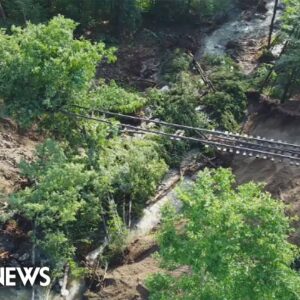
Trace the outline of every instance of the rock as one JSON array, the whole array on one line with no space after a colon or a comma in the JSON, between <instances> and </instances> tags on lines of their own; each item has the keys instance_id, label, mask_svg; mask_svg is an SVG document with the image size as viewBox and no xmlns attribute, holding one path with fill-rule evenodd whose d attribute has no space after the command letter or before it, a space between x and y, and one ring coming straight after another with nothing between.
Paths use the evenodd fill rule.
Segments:
<instances>
[{"instance_id":1,"label":"rock","mask_svg":"<svg viewBox=\"0 0 300 300\"><path fill-rule=\"evenodd\" d=\"M70 294L69 290L66 289L62 289L61 291L61 295L62 297L66 297Z\"/></svg>"},{"instance_id":2,"label":"rock","mask_svg":"<svg viewBox=\"0 0 300 300\"><path fill-rule=\"evenodd\" d=\"M14 260L10 260L9 265L9 267L20 267L20 265L17 260L13 259Z\"/></svg>"},{"instance_id":3,"label":"rock","mask_svg":"<svg viewBox=\"0 0 300 300\"><path fill-rule=\"evenodd\" d=\"M28 260L30 258L30 254L29 253L25 253L19 257L18 260L18 261L22 262Z\"/></svg>"},{"instance_id":4,"label":"rock","mask_svg":"<svg viewBox=\"0 0 300 300\"><path fill-rule=\"evenodd\" d=\"M266 13L268 11L267 6L267 1L260 1L257 7L257 11L260 13Z\"/></svg>"},{"instance_id":5,"label":"rock","mask_svg":"<svg viewBox=\"0 0 300 300\"><path fill-rule=\"evenodd\" d=\"M170 89L168 85L163 86L160 90L162 92L166 93L170 91Z\"/></svg>"},{"instance_id":6,"label":"rock","mask_svg":"<svg viewBox=\"0 0 300 300\"><path fill-rule=\"evenodd\" d=\"M101 299L100 296L95 293L91 292L92 291L87 291L84 295L84 299L95 300Z\"/></svg>"},{"instance_id":7,"label":"rock","mask_svg":"<svg viewBox=\"0 0 300 300\"><path fill-rule=\"evenodd\" d=\"M138 292L140 297L142 298L140 299L148 299L150 294L148 288L147 290L146 286L140 283L139 283L136 289L137 289Z\"/></svg>"},{"instance_id":8,"label":"rock","mask_svg":"<svg viewBox=\"0 0 300 300\"><path fill-rule=\"evenodd\" d=\"M214 48L219 49L223 49L223 46L218 44L214 46L216 47Z\"/></svg>"},{"instance_id":9,"label":"rock","mask_svg":"<svg viewBox=\"0 0 300 300\"><path fill-rule=\"evenodd\" d=\"M235 49L240 50L241 48L241 46L239 42L234 40L229 41L226 45L226 49Z\"/></svg>"}]
</instances>

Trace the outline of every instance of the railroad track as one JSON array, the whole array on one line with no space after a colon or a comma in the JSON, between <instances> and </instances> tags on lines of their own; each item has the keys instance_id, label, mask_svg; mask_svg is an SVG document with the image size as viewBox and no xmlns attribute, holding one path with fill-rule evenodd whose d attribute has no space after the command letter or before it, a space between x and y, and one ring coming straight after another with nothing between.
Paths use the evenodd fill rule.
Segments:
<instances>
[{"instance_id":1,"label":"railroad track","mask_svg":"<svg viewBox=\"0 0 300 300\"><path fill-rule=\"evenodd\" d=\"M170 123L159 120L133 116L107 111L97 109L93 109L76 105L71 105L78 110L75 112L63 109L61 112L71 117L105 123L111 126L117 126L108 118L114 118L124 120L138 121L142 123L158 125L176 130L175 134L156 129L151 129L132 125L125 123L116 124L123 133L132 134L152 134L164 136L176 141L183 140L200 143L207 148L213 148L218 151L230 153L247 157L251 157L279 162L287 161L292 165L300 166L300 145L294 144L279 140L269 139L264 137L233 133L226 131L225 132Z\"/></svg>"}]
</instances>

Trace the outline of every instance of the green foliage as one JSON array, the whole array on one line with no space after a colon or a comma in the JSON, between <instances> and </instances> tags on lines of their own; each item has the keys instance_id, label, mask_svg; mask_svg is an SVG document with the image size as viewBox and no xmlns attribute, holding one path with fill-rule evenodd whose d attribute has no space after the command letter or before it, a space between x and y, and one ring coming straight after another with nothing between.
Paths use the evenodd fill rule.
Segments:
<instances>
[{"instance_id":1,"label":"green foliage","mask_svg":"<svg viewBox=\"0 0 300 300\"><path fill-rule=\"evenodd\" d=\"M167 122L200 127L205 127L209 126L209 120L203 112L197 113L196 108L200 103L199 91L203 86L202 82L188 74L183 72L178 79L176 83L171 86L169 91L161 91L154 89L149 92L148 97L149 104L153 110L155 116L162 119Z\"/></svg>"},{"instance_id":2,"label":"green foliage","mask_svg":"<svg viewBox=\"0 0 300 300\"><path fill-rule=\"evenodd\" d=\"M192 60L192 57L191 57L180 49L176 49L176 50L167 53L163 59L161 67L162 80L167 82L171 82L175 83L182 72L186 72L189 71Z\"/></svg>"},{"instance_id":3,"label":"green foliage","mask_svg":"<svg viewBox=\"0 0 300 300\"><path fill-rule=\"evenodd\" d=\"M61 269L61 266L74 258L75 250L75 246L84 238L88 239L93 237L98 230L101 220L102 208L100 200L97 196L97 189L101 184L101 182L94 183L97 174L91 170L86 170L84 164L73 162L68 159L58 144L49 140L37 148L37 160L31 164L23 162L20 167L23 175L27 177L34 185L12 195L10 202L11 206L25 216L33 221L37 229L37 243L48 256L56 269Z\"/></svg>"},{"instance_id":4,"label":"green foliage","mask_svg":"<svg viewBox=\"0 0 300 300\"><path fill-rule=\"evenodd\" d=\"M279 98L284 101L299 93L300 74L299 69L300 57L299 53L300 47L300 6L299 1L291 0L286 0L285 3L287 7L283 17L283 23L280 39L286 42L285 49L276 63L272 73L272 77L267 81L268 85L266 86L267 90L271 96Z\"/></svg>"},{"instance_id":5,"label":"green foliage","mask_svg":"<svg viewBox=\"0 0 300 300\"><path fill-rule=\"evenodd\" d=\"M141 14L142 8L139 7L136 0L106 0L102 1L88 0L83 1L73 0L55 0L51 1L39 0L3 0L3 8L7 16L6 24L14 23L15 24L24 24L28 21L35 22L41 22L46 21L59 14L63 15L74 20L79 23L81 31L90 29L108 27L111 32L115 32L118 34L125 34L137 30L141 22Z\"/></svg>"},{"instance_id":6,"label":"green foliage","mask_svg":"<svg viewBox=\"0 0 300 300\"><path fill-rule=\"evenodd\" d=\"M239 126L238 124L243 120L244 112L246 108L246 96L241 90L237 83L232 82L230 86L228 81L226 87L231 89L228 91L212 93L205 97L204 102L212 117L222 128L232 131L238 130Z\"/></svg>"},{"instance_id":7,"label":"green foliage","mask_svg":"<svg viewBox=\"0 0 300 300\"><path fill-rule=\"evenodd\" d=\"M289 226L289 220L284 213L284 204L271 198L270 194L263 192L261 186L251 182L235 188L236 184L231 171L225 169L211 170L207 169L199 174L197 181L190 186L182 188L179 192L179 197L184 205L181 215L176 214L172 209L165 210L163 226L159 236L160 254L165 265L173 266L190 266L190 274L183 274L178 278L167 275L158 274L150 279L148 283L150 290L150 299L227 299L231 300L246 299L300 299L300 279L299 274L292 270L290 266L297 254L296 247L288 242Z\"/></svg>"},{"instance_id":8,"label":"green foliage","mask_svg":"<svg viewBox=\"0 0 300 300\"><path fill-rule=\"evenodd\" d=\"M113 81L108 84L101 83L93 92L91 96L90 106L92 103L93 107L104 109L104 110L115 111L127 114L132 113L136 113L144 107L145 103L145 99L138 94L138 93L126 91L126 90L120 87Z\"/></svg>"},{"instance_id":9,"label":"green foliage","mask_svg":"<svg viewBox=\"0 0 300 300\"><path fill-rule=\"evenodd\" d=\"M55 262L55 266L54 270L51 270L52 274L54 272L56 276L62 275L62 271L66 262L72 260L75 254L75 246L70 245L70 241L63 232L56 231L54 232L47 232L42 239L37 241L37 244L51 260L53 262Z\"/></svg>"},{"instance_id":10,"label":"green foliage","mask_svg":"<svg viewBox=\"0 0 300 300\"><path fill-rule=\"evenodd\" d=\"M110 189L108 189L116 203L119 209L121 215L124 203L128 212L129 208L129 203L132 202L132 211L133 215L139 215L144 207L146 202L155 191L158 184L167 170L166 164L160 157L158 153L158 145L154 142L146 139L130 138L123 140L116 138L109 141L107 147L102 151L98 161L99 168L102 175L110 184ZM127 215L122 218L127 220Z\"/></svg>"},{"instance_id":11,"label":"green foliage","mask_svg":"<svg viewBox=\"0 0 300 300\"><path fill-rule=\"evenodd\" d=\"M39 118L46 112L52 111L61 108L63 105L74 102L77 98L81 98L88 92L91 87L91 83L94 78L97 63L106 55L113 60L112 51L105 50L104 43L93 44L85 39L74 40L73 36L73 32L76 27L76 23L60 16L53 19L47 24L34 25L29 23L25 28L16 27L12 27L12 34L9 35L2 31L0 33L0 92L9 113L18 118L23 124L27 124L39 117Z\"/></svg>"},{"instance_id":12,"label":"green foliage","mask_svg":"<svg viewBox=\"0 0 300 300\"><path fill-rule=\"evenodd\" d=\"M112 32L118 35L127 35L139 29L144 17L152 16L154 20L166 23L182 22L197 23L203 22L218 15L223 17L228 12L230 5L235 0L226 0L222 1L214 0L159 0L155 1L151 0L105 0L101 1L89 0L82 1L74 0L55 0L51 1L37 0L3 0L3 8L7 17L6 24L14 23L23 24L27 21L36 22L40 22L45 21L59 14L61 14L78 22L81 26L81 30L89 30L97 28L104 29L108 29Z\"/></svg>"},{"instance_id":13,"label":"green foliage","mask_svg":"<svg viewBox=\"0 0 300 300\"><path fill-rule=\"evenodd\" d=\"M153 17L159 21L165 23L181 23L185 22L196 23L205 22L207 19L212 18L216 15L220 15L225 16L230 6L230 4L234 2L231 0L220 1L216 0L159 0L157 1L149 1L153 3L153 5L149 10Z\"/></svg>"},{"instance_id":14,"label":"green foliage","mask_svg":"<svg viewBox=\"0 0 300 300\"><path fill-rule=\"evenodd\" d=\"M141 212L146 202L155 191L158 184L164 175L167 169L166 165L159 155L157 143L149 140L136 138L123 140L118 136L111 140L94 145L94 152L91 156L92 149L82 148L76 155L67 148L68 152L54 141L48 140L38 147L35 161L31 163L22 162L20 166L22 174L32 185L12 195L10 199L10 207L33 222L36 228L33 239L50 260L54 273L61 271L63 265L67 262L75 262L79 249L90 249L94 241L107 234L110 241L109 256L113 256L122 251L126 237L126 226L130 220L136 218Z\"/></svg>"},{"instance_id":15,"label":"green foliage","mask_svg":"<svg viewBox=\"0 0 300 300\"><path fill-rule=\"evenodd\" d=\"M184 156L191 148L191 144L189 142L185 141L175 141L163 136L157 136L152 138L159 143L160 147L160 155L171 168L176 168L181 165L179 164L181 163Z\"/></svg>"},{"instance_id":16,"label":"green foliage","mask_svg":"<svg viewBox=\"0 0 300 300\"><path fill-rule=\"evenodd\" d=\"M148 104L153 116L167 122L203 128L211 128L214 124L209 119L206 113L197 110L197 108L201 103L199 92L203 87L203 83L198 76L191 75L185 72L181 72L180 74L177 74L176 82L172 83L168 91L164 91L153 89L148 92ZM165 137L157 137L156 139L159 143L161 147L161 154L170 166L174 167L179 165L183 156L191 147L190 143L186 141L175 141ZM174 131L169 130L166 128L160 128L160 130L164 130L169 133L174 133ZM191 134L186 130L185 135Z\"/></svg>"},{"instance_id":17,"label":"green foliage","mask_svg":"<svg viewBox=\"0 0 300 300\"><path fill-rule=\"evenodd\" d=\"M120 217L118 213L117 206L112 199L111 201L110 199L109 206L109 215L110 219L109 219L107 228L109 239L109 255L112 257L122 254L125 248L127 236L128 236L128 231L126 226Z\"/></svg>"},{"instance_id":18,"label":"green foliage","mask_svg":"<svg viewBox=\"0 0 300 300\"><path fill-rule=\"evenodd\" d=\"M240 124L244 118L247 105L247 99L245 94L248 84L245 79L244 75L241 74L237 65L228 57L213 57L209 56L205 58L204 65L206 69L210 72L210 78L217 92L209 94L202 99L203 103L208 110L210 117L223 129L234 131L238 130Z\"/></svg>"},{"instance_id":19,"label":"green foliage","mask_svg":"<svg viewBox=\"0 0 300 300\"><path fill-rule=\"evenodd\" d=\"M3 3L3 8L5 11L9 20L8 24L9 23L19 24L23 24L27 22L27 21L36 22L40 22L46 19L46 12L44 9L42 1L28 0L4 0Z\"/></svg>"},{"instance_id":20,"label":"green foliage","mask_svg":"<svg viewBox=\"0 0 300 300\"><path fill-rule=\"evenodd\" d=\"M254 71L251 77L250 82L251 87L252 87L255 89L260 89L262 86L269 72L273 66L268 64L262 64ZM274 73L272 73L272 76L271 81L275 80Z\"/></svg>"}]
</instances>

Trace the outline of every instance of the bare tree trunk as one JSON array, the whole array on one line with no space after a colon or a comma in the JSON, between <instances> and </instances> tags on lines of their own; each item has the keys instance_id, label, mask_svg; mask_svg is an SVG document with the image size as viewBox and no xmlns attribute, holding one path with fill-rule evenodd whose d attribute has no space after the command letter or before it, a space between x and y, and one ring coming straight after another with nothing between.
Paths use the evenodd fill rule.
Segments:
<instances>
[{"instance_id":1,"label":"bare tree trunk","mask_svg":"<svg viewBox=\"0 0 300 300\"><path fill-rule=\"evenodd\" d=\"M125 225L126 223L126 201L124 196L123 200L123 204L122 208L123 212L123 221Z\"/></svg>"},{"instance_id":2,"label":"bare tree trunk","mask_svg":"<svg viewBox=\"0 0 300 300\"><path fill-rule=\"evenodd\" d=\"M3 20L6 21L6 15L3 7L0 1L0 15Z\"/></svg>"},{"instance_id":3,"label":"bare tree trunk","mask_svg":"<svg viewBox=\"0 0 300 300\"><path fill-rule=\"evenodd\" d=\"M269 33L268 42L267 48L270 49L271 45L272 37L274 29L274 25L276 17L277 11L279 0L275 0L273 15L271 22Z\"/></svg>"},{"instance_id":4,"label":"bare tree trunk","mask_svg":"<svg viewBox=\"0 0 300 300\"><path fill-rule=\"evenodd\" d=\"M284 92L281 99L281 102L286 102L284 101L288 100L288 98L289 92L291 95L290 90L290 89L295 79L296 69L297 68L293 68L293 69L289 77L289 79L284 89Z\"/></svg>"},{"instance_id":5,"label":"bare tree trunk","mask_svg":"<svg viewBox=\"0 0 300 300\"><path fill-rule=\"evenodd\" d=\"M193 62L197 70L201 77L204 82L212 92L216 92L216 90L214 86L210 80L201 66L200 62L195 59L194 55L190 52L188 54L193 60Z\"/></svg>"},{"instance_id":6,"label":"bare tree trunk","mask_svg":"<svg viewBox=\"0 0 300 300\"><path fill-rule=\"evenodd\" d=\"M260 93L262 93L264 88L268 83L275 68L276 64L270 69L270 70L267 75L260 88ZM289 40L287 41L286 41L278 57L278 59L280 59L284 53L285 53L287 49L289 44Z\"/></svg>"},{"instance_id":7,"label":"bare tree trunk","mask_svg":"<svg viewBox=\"0 0 300 300\"><path fill-rule=\"evenodd\" d=\"M61 295L65 300L66 298L69 293L69 291L67 289L68 278L70 267L68 263L65 266L63 281L61 289Z\"/></svg>"},{"instance_id":8,"label":"bare tree trunk","mask_svg":"<svg viewBox=\"0 0 300 300\"><path fill-rule=\"evenodd\" d=\"M32 253L32 261L31 261L33 266L35 266L36 260L36 231L35 220L33 223L33 236ZM35 300L35 285L33 285L32 288L31 300Z\"/></svg>"},{"instance_id":9,"label":"bare tree trunk","mask_svg":"<svg viewBox=\"0 0 300 300\"><path fill-rule=\"evenodd\" d=\"M129 210L128 215L129 213L128 220L128 228L132 227L131 226L131 221L132 207L132 199L130 199L129 206Z\"/></svg>"}]
</instances>

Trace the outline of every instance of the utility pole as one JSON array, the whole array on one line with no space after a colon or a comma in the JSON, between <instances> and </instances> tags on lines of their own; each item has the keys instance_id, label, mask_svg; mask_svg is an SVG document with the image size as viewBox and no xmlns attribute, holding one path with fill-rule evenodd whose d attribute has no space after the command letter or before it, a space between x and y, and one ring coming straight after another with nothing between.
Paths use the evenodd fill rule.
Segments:
<instances>
[{"instance_id":1,"label":"utility pole","mask_svg":"<svg viewBox=\"0 0 300 300\"><path fill-rule=\"evenodd\" d=\"M3 20L6 21L6 15L3 7L1 3L1 0L0 2L0 15Z\"/></svg>"},{"instance_id":2,"label":"utility pole","mask_svg":"<svg viewBox=\"0 0 300 300\"><path fill-rule=\"evenodd\" d=\"M276 18L277 11L279 0L275 0L273 15L271 22L270 29L269 33L268 42L267 48L270 49L271 46L272 36L274 30L274 26Z\"/></svg>"}]
</instances>

